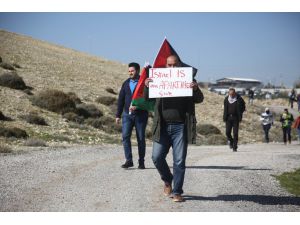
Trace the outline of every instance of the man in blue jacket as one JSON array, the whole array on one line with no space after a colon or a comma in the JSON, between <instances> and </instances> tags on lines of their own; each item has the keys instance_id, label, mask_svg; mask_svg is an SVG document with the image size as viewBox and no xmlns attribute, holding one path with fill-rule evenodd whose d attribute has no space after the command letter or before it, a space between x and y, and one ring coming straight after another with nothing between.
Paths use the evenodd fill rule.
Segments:
<instances>
[{"instance_id":1,"label":"man in blue jacket","mask_svg":"<svg viewBox=\"0 0 300 225\"><path fill-rule=\"evenodd\" d=\"M132 62L128 66L129 77L123 84L119 94L118 103L118 107L116 115L116 123L119 124L122 116L122 139L126 162L120 167L125 168L134 167L132 156L131 135L134 126L136 130L136 134L138 145L139 164L138 169L145 169L144 161L146 144L145 141L145 131L148 119L148 112L143 110L136 109L136 106L131 106L132 96L138 82L139 78L140 67L138 63Z\"/></svg>"}]
</instances>

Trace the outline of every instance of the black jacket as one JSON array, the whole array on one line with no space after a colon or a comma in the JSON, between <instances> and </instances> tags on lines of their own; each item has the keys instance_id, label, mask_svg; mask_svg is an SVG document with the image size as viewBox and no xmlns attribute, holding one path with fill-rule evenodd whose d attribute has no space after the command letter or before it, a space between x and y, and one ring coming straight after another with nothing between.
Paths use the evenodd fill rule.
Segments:
<instances>
[{"instance_id":1,"label":"black jacket","mask_svg":"<svg viewBox=\"0 0 300 225\"><path fill-rule=\"evenodd\" d=\"M245 107L245 102L242 97L238 94L237 95L237 115L240 123L242 120L243 112L244 112L246 108ZM229 104L228 100L228 96L226 96L224 100L224 108L223 121L226 122L228 118L228 104Z\"/></svg>"},{"instance_id":2,"label":"black jacket","mask_svg":"<svg viewBox=\"0 0 300 225\"><path fill-rule=\"evenodd\" d=\"M191 144L195 144L196 142L196 122L197 124L195 113L195 104L203 102L204 98L203 94L199 88L195 91L193 91L193 96L191 97L182 97L186 99L187 103L187 111L185 117L185 122L187 131L187 135L188 143ZM149 89L145 86L144 92L144 96L147 101L155 101L154 114L152 130L153 136L153 141L160 142L161 124L162 120L161 116L159 112L159 107L161 100L160 98L149 99L148 90Z\"/></svg>"}]
</instances>

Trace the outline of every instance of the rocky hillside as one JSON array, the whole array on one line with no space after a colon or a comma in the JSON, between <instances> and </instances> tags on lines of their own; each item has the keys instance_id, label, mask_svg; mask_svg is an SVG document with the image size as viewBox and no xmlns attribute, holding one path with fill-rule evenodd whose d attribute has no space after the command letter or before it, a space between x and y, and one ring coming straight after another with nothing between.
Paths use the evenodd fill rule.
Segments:
<instances>
[{"instance_id":1,"label":"rocky hillside","mask_svg":"<svg viewBox=\"0 0 300 225\"><path fill-rule=\"evenodd\" d=\"M114 143L121 144L120 128L113 125L117 96L122 82L128 77L126 64L116 62L93 56L67 48L6 31L0 30L0 56L2 60L0 70L0 74L16 74L22 78L28 89L24 90L15 89L0 85L0 111L5 119L0 119L0 142L11 146L34 145L44 145L48 146L57 145ZM205 101L196 108L199 126L199 144L224 144L224 125L222 121L222 108L224 96L220 96L204 89ZM47 90L55 90L70 94L78 99L81 106L77 105L77 109L89 105L91 105L102 113L94 121L83 117L77 118L75 114L64 116L60 113L48 110L33 103L32 98ZM256 102L254 106L248 107L241 128L240 142L249 142L262 141L262 131L258 119L258 115L261 111L263 106L269 104L266 102ZM25 131L27 138L18 138L13 135L9 135L7 129L18 128ZM38 125L29 121L28 116L35 115L44 119L45 125ZM152 122L150 118L147 135L150 139L150 127ZM276 104L287 104L287 100L281 100ZM103 97L108 98L109 102L103 101ZM201 132L213 128L211 132Z\"/></svg>"}]
</instances>

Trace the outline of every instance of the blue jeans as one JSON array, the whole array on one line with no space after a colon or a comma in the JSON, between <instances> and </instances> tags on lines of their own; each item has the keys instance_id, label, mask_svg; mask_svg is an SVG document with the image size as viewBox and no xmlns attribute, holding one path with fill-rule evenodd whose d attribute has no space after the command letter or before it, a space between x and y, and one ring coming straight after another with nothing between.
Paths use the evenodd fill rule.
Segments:
<instances>
[{"instance_id":1,"label":"blue jeans","mask_svg":"<svg viewBox=\"0 0 300 225\"><path fill-rule=\"evenodd\" d=\"M182 190L184 180L186 165L185 167L185 163L187 152L187 133L184 124L167 124L161 127L161 131L160 142L153 142L153 148L152 159L163 181L172 184L172 179L174 183L173 188L173 194L183 194L183 188ZM166 157L169 151L171 146L173 150L173 176L168 165L166 161Z\"/></svg>"},{"instance_id":2,"label":"blue jeans","mask_svg":"<svg viewBox=\"0 0 300 225\"><path fill-rule=\"evenodd\" d=\"M144 112L133 113L135 114L129 114L125 112L123 112L122 119L122 139L126 161L131 162L132 162L132 156L131 137L133 128L134 126L136 130L136 134L138 145L139 164L140 163L144 163L145 153L146 144L145 143L145 131L148 119L148 112L142 111Z\"/></svg>"}]
</instances>

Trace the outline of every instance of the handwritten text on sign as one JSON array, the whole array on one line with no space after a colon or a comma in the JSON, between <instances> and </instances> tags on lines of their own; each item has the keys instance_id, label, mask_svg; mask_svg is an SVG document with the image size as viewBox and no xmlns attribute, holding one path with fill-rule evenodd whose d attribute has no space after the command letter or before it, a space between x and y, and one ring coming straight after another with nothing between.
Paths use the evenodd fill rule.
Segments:
<instances>
[{"instance_id":1,"label":"handwritten text on sign","mask_svg":"<svg viewBox=\"0 0 300 225\"><path fill-rule=\"evenodd\" d=\"M149 78L154 81L149 83L149 98L156 98L173 97L188 96L192 96L193 92L192 91L191 84L193 80L192 72L192 67L179 67L175 68L149 68Z\"/></svg>"}]
</instances>

